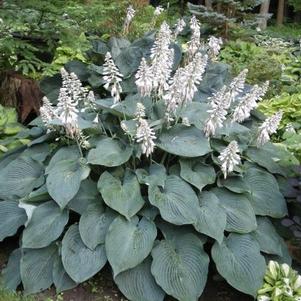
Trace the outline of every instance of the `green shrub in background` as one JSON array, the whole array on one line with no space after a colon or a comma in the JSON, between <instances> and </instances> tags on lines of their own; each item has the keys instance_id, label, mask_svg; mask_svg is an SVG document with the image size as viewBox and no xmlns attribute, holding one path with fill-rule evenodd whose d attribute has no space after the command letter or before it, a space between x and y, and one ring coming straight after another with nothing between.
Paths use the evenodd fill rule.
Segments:
<instances>
[{"instance_id":1,"label":"green shrub in background","mask_svg":"<svg viewBox=\"0 0 301 301\"><path fill-rule=\"evenodd\" d=\"M14 108L6 108L0 105L0 157L1 157L7 152L20 146L27 144L29 140L21 138L19 138L17 134L24 129L22 125L20 125L17 121L17 116L16 112Z\"/></svg>"},{"instance_id":2,"label":"green shrub in background","mask_svg":"<svg viewBox=\"0 0 301 301\"><path fill-rule=\"evenodd\" d=\"M258 109L267 115L271 115L280 110L283 112L283 117L281 122L279 135L274 137L276 141L281 142L301 161L301 94L292 94L284 93L280 95L265 101L261 102Z\"/></svg>"},{"instance_id":3,"label":"green shrub in background","mask_svg":"<svg viewBox=\"0 0 301 301\"><path fill-rule=\"evenodd\" d=\"M13 235L22 227L19 249L13 250L3 274L6 286L14 290L21 282L27 294L44 290L54 283L58 292L69 289L97 274L108 261L112 269L114 280L121 291L130 300L162 301L167 293L178 300L197 300L202 293L207 280L210 253L217 270L234 288L255 297L262 284L266 266L265 258L272 255L278 260L290 264L291 260L284 242L273 227L270 218L281 218L287 211L285 200L279 190L276 177L286 177L287 169L281 164L288 161L289 153L268 142L269 135L275 132L281 116L280 112L264 122L253 115L257 99L264 95L266 87L254 87L251 91L244 89L245 71L232 81L229 76L228 67L207 57L217 53L214 43L206 50L197 41L199 26L194 17L191 22L193 36L185 54L174 40L174 32L164 23L156 37L148 35L131 43L125 39L111 38L108 44L98 44L109 51L104 57L104 66L71 64L61 71L61 76L44 81L43 86L47 96L41 109L41 118L32 123L31 133L40 133L25 150L17 150L0 161L0 240ZM97 95L84 89L78 77L95 89ZM53 91L60 86L59 97Z\"/></svg>"},{"instance_id":4,"label":"green shrub in background","mask_svg":"<svg viewBox=\"0 0 301 301\"><path fill-rule=\"evenodd\" d=\"M138 0L126 1L93 0L86 4L81 1L67 1L57 0L49 2L36 0L13 0L11 1L4 1L3 6L0 10L0 71L15 70L27 76L38 79L46 75L51 75L58 71L67 62L75 59L85 62L87 59L86 52L91 46L90 41L97 37L109 38L111 34L117 36L122 34L122 29L128 5L132 3L137 11L133 20L128 38L132 39L158 26L167 15L164 11L153 23L155 7L140 5Z\"/></svg>"}]
</instances>

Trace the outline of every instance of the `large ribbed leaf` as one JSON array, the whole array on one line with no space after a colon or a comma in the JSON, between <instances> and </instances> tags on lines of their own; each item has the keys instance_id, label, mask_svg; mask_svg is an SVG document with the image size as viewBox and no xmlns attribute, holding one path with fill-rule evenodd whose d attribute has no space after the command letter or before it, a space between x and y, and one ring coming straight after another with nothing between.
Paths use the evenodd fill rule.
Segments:
<instances>
[{"instance_id":1,"label":"large ribbed leaf","mask_svg":"<svg viewBox=\"0 0 301 301\"><path fill-rule=\"evenodd\" d=\"M153 262L151 267L151 271L155 278L157 283L162 287L165 292L180 301L197 301L198 298L202 293L206 283L208 271L209 259L208 255L204 252L201 240L193 234L187 234L185 235L179 235L174 241L162 240L152 251Z\"/></svg>"},{"instance_id":2,"label":"large ribbed leaf","mask_svg":"<svg viewBox=\"0 0 301 301\"><path fill-rule=\"evenodd\" d=\"M121 292L125 295L127 299L134 301L138 300L141 301L163 301L165 294L163 290L157 285L154 278L151 273L151 259L149 256L145 261L140 264L132 269L123 272L116 276L114 280Z\"/></svg>"},{"instance_id":3,"label":"large ribbed leaf","mask_svg":"<svg viewBox=\"0 0 301 301\"><path fill-rule=\"evenodd\" d=\"M89 179L85 179L87 180L82 181L78 192L75 196L68 204L68 208L82 215L90 204L102 204L103 202L101 198L100 194L97 188L97 183Z\"/></svg>"},{"instance_id":4,"label":"large ribbed leaf","mask_svg":"<svg viewBox=\"0 0 301 301\"><path fill-rule=\"evenodd\" d=\"M280 174L284 176L286 176L286 174L285 169L280 166L278 162L281 158L278 157L277 151L277 147L272 144L268 144L271 146L264 145L263 148L249 147L246 152L246 154L252 161L265 168L271 173L274 174Z\"/></svg>"},{"instance_id":5,"label":"large ribbed leaf","mask_svg":"<svg viewBox=\"0 0 301 301\"><path fill-rule=\"evenodd\" d=\"M248 184L250 188L251 192L249 198L254 210L257 215L270 216L275 218L284 217L287 213L287 209L285 200L283 196L279 190L278 184L274 176L269 173L259 169L253 168L249 168L246 172L244 179Z\"/></svg>"},{"instance_id":6,"label":"large ribbed leaf","mask_svg":"<svg viewBox=\"0 0 301 301\"><path fill-rule=\"evenodd\" d=\"M224 208L226 212L227 216L227 220L226 231L232 232L243 233L248 233L255 230L257 226L255 214L253 209L248 199L245 195L241 194L237 194L229 191L226 189L219 188L211 190L219 199L221 204Z\"/></svg>"},{"instance_id":7,"label":"large ribbed leaf","mask_svg":"<svg viewBox=\"0 0 301 301\"><path fill-rule=\"evenodd\" d=\"M268 218L264 217L257 217L257 223L258 227L257 228L252 234L253 236L257 241L260 247L261 251L266 253L268 254L272 254L280 256L282 256L281 239L281 238L276 231L272 223Z\"/></svg>"},{"instance_id":8,"label":"large ribbed leaf","mask_svg":"<svg viewBox=\"0 0 301 301\"><path fill-rule=\"evenodd\" d=\"M182 118L188 118L189 122L194 125L198 128L202 130L203 130L205 122L208 117L208 113L209 105L206 103L195 102L191 102L185 107L181 110L180 114Z\"/></svg>"},{"instance_id":9,"label":"large ribbed leaf","mask_svg":"<svg viewBox=\"0 0 301 301\"><path fill-rule=\"evenodd\" d=\"M208 140L204 135L202 131L198 129L193 126L188 127L181 125L177 125L166 131L159 136L157 144L159 148L169 153L185 157L197 157L205 155L211 151L210 146Z\"/></svg>"},{"instance_id":10,"label":"large ribbed leaf","mask_svg":"<svg viewBox=\"0 0 301 301\"><path fill-rule=\"evenodd\" d=\"M85 246L80 236L79 230L77 225L72 225L68 230L65 235L62 242L62 259L63 265L65 269L68 274L75 282L80 283L85 281L95 275L99 271L100 271L105 264L107 260L104 245L100 245L95 248L95 250L91 250Z\"/></svg>"},{"instance_id":11,"label":"large ribbed leaf","mask_svg":"<svg viewBox=\"0 0 301 301\"><path fill-rule=\"evenodd\" d=\"M200 160L182 159L181 161L180 159L181 170L180 175L183 179L197 188L201 191L206 185L214 183L216 175L213 167L202 163Z\"/></svg>"},{"instance_id":12,"label":"large ribbed leaf","mask_svg":"<svg viewBox=\"0 0 301 301\"><path fill-rule=\"evenodd\" d=\"M89 166L83 162L79 158L74 160L66 160L60 161L53 166L49 172L46 182L49 194L57 203L61 208L64 208L72 198L76 195L79 190L81 182L89 176L90 170Z\"/></svg>"},{"instance_id":13,"label":"large ribbed leaf","mask_svg":"<svg viewBox=\"0 0 301 301\"><path fill-rule=\"evenodd\" d=\"M47 158L51 151L49 144L45 143L46 144L41 144L32 146L27 148L20 156L21 157L29 157L34 160L41 163L45 161L46 157Z\"/></svg>"},{"instance_id":14,"label":"large ribbed leaf","mask_svg":"<svg viewBox=\"0 0 301 301\"><path fill-rule=\"evenodd\" d=\"M54 244L47 247L40 249L27 249L23 250L23 255L22 255L20 268L21 272L21 277L25 292L27 294L37 293L50 287L53 282L52 273L54 257L56 256L57 248Z\"/></svg>"},{"instance_id":15,"label":"large ribbed leaf","mask_svg":"<svg viewBox=\"0 0 301 301\"><path fill-rule=\"evenodd\" d=\"M2 271L3 280L5 288L9 289L10 290L16 290L18 286L21 282L20 269L21 251L20 247L19 249L14 250L10 255L8 262L6 266Z\"/></svg>"},{"instance_id":16,"label":"large ribbed leaf","mask_svg":"<svg viewBox=\"0 0 301 301\"><path fill-rule=\"evenodd\" d=\"M35 188L39 186L43 183L43 173L44 169L42 165L28 157L18 158L10 163L4 168L0 172L0 199L8 200L11 199L18 199L24 197L28 194Z\"/></svg>"},{"instance_id":17,"label":"large ribbed leaf","mask_svg":"<svg viewBox=\"0 0 301 301\"><path fill-rule=\"evenodd\" d=\"M138 176L139 183L148 185L153 185L164 186L164 183L166 179L167 175L165 167L163 165L154 163L150 166L148 171L144 169L137 169L136 172L137 178Z\"/></svg>"},{"instance_id":18,"label":"large ribbed leaf","mask_svg":"<svg viewBox=\"0 0 301 301\"><path fill-rule=\"evenodd\" d=\"M14 201L0 201L0 241L9 236L11 236L15 234L20 226L24 225L27 219L27 217L26 213L24 209L18 207L18 203Z\"/></svg>"},{"instance_id":19,"label":"large ribbed leaf","mask_svg":"<svg viewBox=\"0 0 301 301\"><path fill-rule=\"evenodd\" d=\"M225 278L228 283L238 290L255 297L259 288L262 286L263 278L265 273L266 265L264 257L260 253L260 248L256 240L251 235L247 234L242 235L240 234L231 233L227 238L226 237L221 245L217 242L213 245L211 254L219 273Z\"/></svg>"},{"instance_id":20,"label":"large ribbed leaf","mask_svg":"<svg viewBox=\"0 0 301 301\"><path fill-rule=\"evenodd\" d=\"M200 194L199 197L200 208L197 222L194 225L195 229L201 233L203 233L215 239L221 243L224 237L224 231L226 227L227 219L227 215L225 209L221 205L219 200L213 193L205 191Z\"/></svg>"},{"instance_id":21,"label":"large ribbed leaf","mask_svg":"<svg viewBox=\"0 0 301 301\"><path fill-rule=\"evenodd\" d=\"M98 188L102 196L105 203L111 208L118 212L124 216L129 219L137 213L144 205L144 201L141 195L140 189L140 185L136 176L136 175L127 170L124 176L123 183L117 178L108 172L104 172L100 177L98 183Z\"/></svg>"},{"instance_id":22,"label":"large ribbed leaf","mask_svg":"<svg viewBox=\"0 0 301 301\"><path fill-rule=\"evenodd\" d=\"M245 193L250 192L250 189L248 185L242 176L233 176L231 177L226 178L228 179L220 178L219 178L217 183L218 187L225 187L229 190L236 193Z\"/></svg>"},{"instance_id":23,"label":"large ribbed leaf","mask_svg":"<svg viewBox=\"0 0 301 301\"><path fill-rule=\"evenodd\" d=\"M49 201L37 207L34 211L31 219L28 225L23 232L22 241L22 248L41 248L45 247L49 245L59 237L63 231L66 224L67 224L69 217L69 212L66 210L61 210L53 201Z\"/></svg>"},{"instance_id":24,"label":"large ribbed leaf","mask_svg":"<svg viewBox=\"0 0 301 301\"><path fill-rule=\"evenodd\" d=\"M191 186L177 176L173 175L167 177L164 185L164 189L154 185L149 186L148 194L150 203L155 206L159 208L162 218L171 223L178 225L188 224L192 224L196 222L199 208L198 198Z\"/></svg>"},{"instance_id":25,"label":"large ribbed leaf","mask_svg":"<svg viewBox=\"0 0 301 301\"><path fill-rule=\"evenodd\" d=\"M143 261L151 252L157 233L156 227L154 223L146 218L143 218L139 221L138 217L134 217L129 221L120 216L114 220L110 226L105 240L106 252L109 261L112 267L115 277L122 272L135 267Z\"/></svg>"},{"instance_id":26,"label":"large ribbed leaf","mask_svg":"<svg viewBox=\"0 0 301 301\"><path fill-rule=\"evenodd\" d=\"M54 260L53 269L53 281L56 288L57 293L59 293L63 291L71 289L77 286L77 283L72 280L67 273L64 268L62 262L61 257L57 254Z\"/></svg>"},{"instance_id":27,"label":"large ribbed leaf","mask_svg":"<svg viewBox=\"0 0 301 301\"><path fill-rule=\"evenodd\" d=\"M120 141L110 138L106 137L101 139L98 143L96 148L89 151L88 158L88 162L92 164L98 165L102 165L108 167L119 166L128 161L132 154L133 149L129 146L123 146Z\"/></svg>"},{"instance_id":28,"label":"large ribbed leaf","mask_svg":"<svg viewBox=\"0 0 301 301\"><path fill-rule=\"evenodd\" d=\"M63 147L58 150L52 157L46 169L46 174L48 174L55 165L61 161L68 160L75 160L80 158L80 154L79 150L77 146L73 145L74 146Z\"/></svg>"},{"instance_id":29,"label":"large ribbed leaf","mask_svg":"<svg viewBox=\"0 0 301 301\"><path fill-rule=\"evenodd\" d=\"M105 212L101 203L98 204L93 204L89 205L85 212L83 214L80 219L79 226L79 231L82 239L86 246L92 250L93 250L100 244L104 243L108 228L116 216L116 213L108 208Z\"/></svg>"}]
</instances>

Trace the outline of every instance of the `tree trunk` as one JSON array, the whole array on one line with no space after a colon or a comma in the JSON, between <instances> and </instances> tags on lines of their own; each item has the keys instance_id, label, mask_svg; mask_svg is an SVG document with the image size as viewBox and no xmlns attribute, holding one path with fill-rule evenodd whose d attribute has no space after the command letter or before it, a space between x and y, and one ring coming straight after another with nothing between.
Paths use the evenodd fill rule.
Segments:
<instances>
[{"instance_id":1,"label":"tree trunk","mask_svg":"<svg viewBox=\"0 0 301 301\"><path fill-rule=\"evenodd\" d=\"M280 0L278 1L277 18L277 26L279 26L283 25L284 19L284 14L285 4L285 0Z\"/></svg>"},{"instance_id":2,"label":"tree trunk","mask_svg":"<svg viewBox=\"0 0 301 301\"><path fill-rule=\"evenodd\" d=\"M212 0L205 0L205 4L206 8L212 10Z\"/></svg>"},{"instance_id":3,"label":"tree trunk","mask_svg":"<svg viewBox=\"0 0 301 301\"><path fill-rule=\"evenodd\" d=\"M269 13L270 1L271 0L264 0L266 1L262 3L260 8L261 22L259 25L260 29L265 30L267 27L267 20L268 18L264 16L267 15Z\"/></svg>"}]
</instances>

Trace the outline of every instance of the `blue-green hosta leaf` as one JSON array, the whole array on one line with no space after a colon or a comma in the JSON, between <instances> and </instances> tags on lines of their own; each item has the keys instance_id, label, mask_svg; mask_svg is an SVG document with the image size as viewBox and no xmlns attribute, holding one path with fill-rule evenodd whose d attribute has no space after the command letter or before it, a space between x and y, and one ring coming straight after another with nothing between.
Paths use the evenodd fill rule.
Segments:
<instances>
[{"instance_id":1,"label":"blue-green hosta leaf","mask_svg":"<svg viewBox=\"0 0 301 301\"><path fill-rule=\"evenodd\" d=\"M170 129L165 131L160 135L158 139L157 146L166 152L180 156L187 157L197 157L202 156L210 152L211 150L208 140L204 135L202 131L198 129L193 126L188 127L181 125L176 125Z\"/></svg>"},{"instance_id":2,"label":"blue-green hosta leaf","mask_svg":"<svg viewBox=\"0 0 301 301\"><path fill-rule=\"evenodd\" d=\"M194 225L195 229L201 233L203 233L215 239L220 243L223 241L224 235L224 231L226 227L227 221L227 215L225 209L221 205L219 200L213 193L205 191L200 194L199 197L200 208L197 222Z\"/></svg>"},{"instance_id":3,"label":"blue-green hosta leaf","mask_svg":"<svg viewBox=\"0 0 301 301\"><path fill-rule=\"evenodd\" d=\"M233 192L238 193L245 193L250 192L250 189L248 185L242 176L231 176L233 177L229 177L226 179L220 177L217 183L218 187L224 187Z\"/></svg>"},{"instance_id":4,"label":"blue-green hosta leaf","mask_svg":"<svg viewBox=\"0 0 301 301\"><path fill-rule=\"evenodd\" d=\"M55 202L49 201L37 207L34 211L31 219L27 227L24 229L22 239L22 248L41 248L45 247L49 245L59 237L62 233L66 224L67 224L69 217L69 212L66 210L61 210L59 206L57 206Z\"/></svg>"},{"instance_id":5,"label":"blue-green hosta leaf","mask_svg":"<svg viewBox=\"0 0 301 301\"><path fill-rule=\"evenodd\" d=\"M275 255L282 256L281 239L281 238L278 234L272 223L268 218L264 217L257 217L257 223L258 227L257 228L252 234L258 243L262 252Z\"/></svg>"},{"instance_id":6,"label":"blue-green hosta leaf","mask_svg":"<svg viewBox=\"0 0 301 301\"><path fill-rule=\"evenodd\" d=\"M280 264L285 263L291 266L292 262L292 260L288 247L287 243L280 237L279 240L279 245L281 249L282 255L283 256L275 255L265 254L266 262L268 262L271 260L277 261Z\"/></svg>"},{"instance_id":7,"label":"blue-green hosta leaf","mask_svg":"<svg viewBox=\"0 0 301 301\"><path fill-rule=\"evenodd\" d=\"M48 193L47 187L46 183L40 187L29 194L20 200L21 201L25 203L33 204L45 201L47 201L50 199L51 199Z\"/></svg>"},{"instance_id":8,"label":"blue-green hosta leaf","mask_svg":"<svg viewBox=\"0 0 301 301\"><path fill-rule=\"evenodd\" d=\"M58 150L52 157L46 169L45 173L48 174L51 170L57 164L61 161L68 160L75 160L80 158L80 153L78 147L77 148L74 144L73 146L63 147Z\"/></svg>"},{"instance_id":9,"label":"blue-green hosta leaf","mask_svg":"<svg viewBox=\"0 0 301 301\"><path fill-rule=\"evenodd\" d=\"M102 196L105 203L111 208L118 212L124 216L129 219L137 213L144 205L144 201L141 195L139 182L136 175L127 170L124 176L123 183L117 178L108 172L104 172L100 177L98 183L98 188Z\"/></svg>"},{"instance_id":10,"label":"blue-green hosta leaf","mask_svg":"<svg viewBox=\"0 0 301 301\"><path fill-rule=\"evenodd\" d=\"M20 265L21 277L24 288L26 294L31 294L39 292L44 290L48 288L52 285L53 281L52 274L54 258L56 257L57 248L54 244L47 247L40 249L25 249L21 252L23 252Z\"/></svg>"},{"instance_id":11,"label":"blue-green hosta leaf","mask_svg":"<svg viewBox=\"0 0 301 301\"><path fill-rule=\"evenodd\" d=\"M72 280L66 272L62 263L61 257L57 254L54 260L52 273L54 285L55 285L57 293L59 293L63 291L71 289L77 286L77 283Z\"/></svg>"},{"instance_id":12,"label":"blue-green hosta leaf","mask_svg":"<svg viewBox=\"0 0 301 301\"><path fill-rule=\"evenodd\" d=\"M226 189L220 188L216 188L211 191L219 198L221 206L225 209L227 216L227 220L226 231L231 232L244 233L248 233L254 231L257 227L256 219L254 211L247 197L242 194L238 194L231 192Z\"/></svg>"},{"instance_id":13,"label":"blue-green hosta leaf","mask_svg":"<svg viewBox=\"0 0 301 301\"><path fill-rule=\"evenodd\" d=\"M151 252L157 233L156 225L151 221L145 218L143 218L139 221L138 217L134 217L129 221L120 216L119 215L112 223L109 228L105 241L106 253L109 261L114 273L114 277L115 277L122 272L135 267L143 261Z\"/></svg>"},{"instance_id":14,"label":"blue-green hosta leaf","mask_svg":"<svg viewBox=\"0 0 301 301\"><path fill-rule=\"evenodd\" d=\"M206 283L208 271L209 258L203 249L203 243L198 237L192 234L187 234L185 235L179 235L174 241L164 240L160 241L154 248L152 252L153 262L151 267L151 271L154 276L156 281L165 292L180 301L197 301L202 293Z\"/></svg>"},{"instance_id":15,"label":"blue-green hosta leaf","mask_svg":"<svg viewBox=\"0 0 301 301\"><path fill-rule=\"evenodd\" d=\"M44 162L47 157L50 153L51 152L49 144L45 143L46 144L41 144L32 146L27 148L20 156L21 157L29 157L34 160L41 163Z\"/></svg>"},{"instance_id":16,"label":"blue-green hosta leaf","mask_svg":"<svg viewBox=\"0 0 301 301\"><path fill-rule=\"evenodd\" d=\"M206 103L195 102L191 102L180 111L180 116L183 118L188 118L189 122L197 127L198 129L203 130L205 122L209 115L207 111L209 110L209 105Z\"/></svg>"},{"instance_id":17,"label":"blue-green hosta leaf","mask_svg":"<svg viewBox=\"0 0 301 301\"><path fill-rule=\"evenodd\" d=\"M249 168L244 175L244 179L248 184L250 188L251 192L249 196L249 199L254 210L257 215L270 216L275 218L279 218L285 216L287 212L286 202L282 194L280 193L277 181L272 174L256 168Z\"/></svg>"},{"instance_id":18,"label":"blue-green hosta leaf","mask_svg":"<svg viewBox=\"0 0 301 301\"><path fill-rule=\"evenodd\" d=\"M91 180L91 179L87 179L83 181L82 181L78 192L72 200L68 203L68 207L79 214L82 215L90 204L102 204L103 202L97 188L97 183Z\"/></svg>"},{"instance_id":19,"label":"blue-green hosta leaf","mask_svg":"<svg viewBox=\"0 0 301 301\"><path fill-rule=\"evenodd\" d=\"M252 161L265 168L271 173L274 174L279 174L285 176L286 176L286 174L285 169L280 166L278 162L281 158L277 158L277 155L273 149L268 149L252 147L249 147L246 152L246 156Z\"/></svg>"},{"instance_id":20,"label":"blue-green hosta leaf","mask_svg":"<svg viewBox=\"0 0 301 301\"><path fill-rule=\"evenodd\" d=\"M85 281L93 276L102 269L105 264L107 260L104 245L100 245L95 248L95 250L90 250L83 242L80 236L78 226L74 224L69 228L64 237L62 241L62 259L63 265L65 269L68 274L76 283L80 283Z\"/></svg>"},{"instance_id":21,"label":"blue-green hosta leaf","mask_svg":"<svg viewBox=\"0 0 301 301\"><path fill-rule=\"evenodd\" d=\"M242 235L240 234L231 233L227 238L226 237L221 245L217 242L213 245L211 253L218 271L226 280L233 287L240 291L255 297L258 290L262 285L263 278L265 273L266 265L264 257L260 253L260 248L256 240L251 235L247 234Z\"/></svg>"},{"instance_id":22,"label":"blue-green hosta leaf","mask_svg":"<svg viewBox=\"0 0 301 301\"><path fill-rule=\"evenodd\" d=\"M190 224L194 224L197 220L197 216L199 208L198 198L191 186L177 176L173 175L167 177L163 189L157 186L153 185L149 186L148 193L150 203L158 208L159 208L162 218L171 223L178 225Z\"/></svg>"},{"instance_id":23,"label":"blue-green hosta leaf","mask_svg":"<svg viewBox=\"0 0 301 301\"><path fill-rule=\"evenodd\" d=\"M23 158L18 158L10 163L4 168L0 172L0 199L8 200L11 199L18 199L24 197L28 194L35 188L43 184L44 179L43 175L44 169L42 165L28 157Z\"/></svg>"},{"instance_id":24,"label":"blue-green hosta leaf","mask_svg":"<svg viewBox=\"0 0 301 301\"><path fill-rule=\"evenodd\" d=\"M123 272L116 276L114 280L121 292L125 295L127 299L135 301L135 300L144 301L163 301L165 294L163 290L157 285L154 278L151 273L151 259L149 256L146 260L132 269Z\"/></svg>"},{"instance_id":25,"label":"blue-green hosta leaf","mask_svg":"<svg viewBox=\"0 0 301 301\"><path fill-rule=\"evenodd\" d=\"M86 246L92 250L94 250L99 244L103 244L105 242L105 238L108 229L110 225L116 216L116 213L108 208L107 208L106 212L101 203L96 204L90 204L83 214L80 219L79 226L79 231L82 239Z\"/></svg>"},{"instance_id":26,"label":"blue-green hosta leaf","mask_svg":"<svg viewBox=\"0 0 301 301\"><path fill-rule=\"evenodd\" d=\"M2 271L2 275L5 288L9 289L10 290L16 290L18 286L21 282L20 270L21 250L22 249L18 248L13 251L10 255L8 262L6 266Z\"/></svg>"},{"instance_id":27,"label":"blue-green hosta leaf","mask_svg":"<svg viewBox=\"0 0 301 301\"><path fill-rule=\"evenodd\" d=\"M46 182L49 194L56 202L61 208L64 208L72 198L76 195L79 190L81 182L86 179L89 175L90 171L90 167L84 162L80 158L75 160L66 160L60 161L53 166L49 172Z\"/></svg>"},{"instance_id":28,"label":"blue-green hosta leaf","mask_svg":"<svg viewBox=\"0 0 301 301\"><path fill-rule=\"evenodd\" d=\"M136 172L137 178L138 176L139 183L148 185L153 185L164 186L165 181L167 176L166 170L164 166L160 164L155 163L150 166L148 171L144 169L137 169Z\"/></svg>"},{"instance_id":29,"label":"blue-green hosta leaf","mask_svg":"<svg viewBox=\"0 0 301 301\"><path fill-rule=\"evenodd\" d=\"M131 156L133 151L132 147L128 146L123 146L119 140L108 138L102 138L97 145L95 149L90 150L88 157L88 162L92 164L98 165L102 165L108 167L120 166L121 165L129 160Z\"/></svg>"},{"instance_id":30,"label":"blue-green hosta leaf","mask_svg":"<svg viewBox=\"0 0 301 301\"><path fill-rule=\"evenodd\" d=\"M16 233L20 226L24 225L26 223L27 217L26 213L24 209L18 207L18 203L14 201L0 201L0 241L1 241L5 238L13 235Z\"/></svg>"},{"instance_id":31,"label":"blue-green hosta leaf","mask_svg":"<svg viewBox=\"0 0 301 301\"><path fill-rule=\"evenodd\" d=\"M180 159L181 170L180 175L183 179L197 188L198 188L200 192L206 185L214 183L216 175L213 167L202 163L199 160L183 159L181 161Z\"/></svg>"}]
</instances>

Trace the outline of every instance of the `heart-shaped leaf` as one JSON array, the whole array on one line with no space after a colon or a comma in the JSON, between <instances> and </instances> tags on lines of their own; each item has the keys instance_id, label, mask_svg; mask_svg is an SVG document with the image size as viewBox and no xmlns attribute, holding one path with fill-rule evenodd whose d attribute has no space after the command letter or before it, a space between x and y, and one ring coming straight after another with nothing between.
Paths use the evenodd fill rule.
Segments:
<instances>
[{"instance_id":1,"label":"heart-shaped leaf","mask_svg":"<svg viewBox=\"0 0 301 301\"><path fill-rule=\"evenodd\" d=\"M124 216L129 219L137 213L144 205L144 201L141 195L139 182L135 174L127 170L124 176L123 183L117 178L108 172L104 172L100 177L98 184L98 188L102 196L105 203L111 208L118 212Z\"/></svg>"},{"instance_id":2,"label":"heart-shaped leaf","mask_svg":"<svg viewBox=\"0 0 301 301\"><path fill-rule=\"evenodd\" d=\"M184 235L178 235L174 241L164 240L160 241L152 251L153 262L151 267L151 271L155 278L157 283L162 287L165 292L178 300L186 300L197 301L204 289L207 279L209 260L208 256L203 249L203 244L199 238L192 234L188 234Z\"/></svg>"},{"instance_id":3,"label":"heart-shaped leaf","mask_svg":"<svg viewBox=\"0 0 301 301\"><path fill-rule=\"evenodd\" d=\"M90 250L83 242L80 236L78 226L74 224L69 228L64 237L62 241L62 259L63 265L65 269L68 274L76 283L80 283L86 281L100 271L105 264L107 260L104 245L100 245L95 248L95 250Z\"/></svg>"},{"instance_id":4,"label":"heart-shaped leaf","mask_svg":"<svg viewBox=\"0 0 301 301\"><path fill-rule=\"evenodd\" d=\"M227 238L226 237L221 245L217 242L213 245L211 253L219 273L225 278L228 283L238 290L255 297L259 288L262 286L263 279L266 268L265 258L260 253L260 248L256 240L251 235L247 234L242 235L240 234L231 233Z\"/></svg>"},{"instance_id":5,"label":"heart-shaped leaf","mask_svg":"<svg viewBox=\"0 0 301 301\"><path fill-rule=\"evenodd\" d=\"M151 252L157 234L157 230L155 224L144 217L139 221L138 217L134 217L129 221L120 216L119 216L111 224L105 240L106 251L108 259L113 269L114 277L115 277L122 272L135 267L143 261Z\"/></svg>"},{"instance_id":6,"label":"heart-shaped leaf","mask_svg":"<svg viewBox=\"0 0 301 301\"><path fill-rule=\"evenodd\" d=\"M45 247L49 245L59 237L63 231L66 224L67 224L69 217L69 212L66 210L62 210L52 201L43 204L37 207L34 211L31 219L27 227L24 229L22 239L22 248L41 248Z\"/></svg>"}]
</instances>

